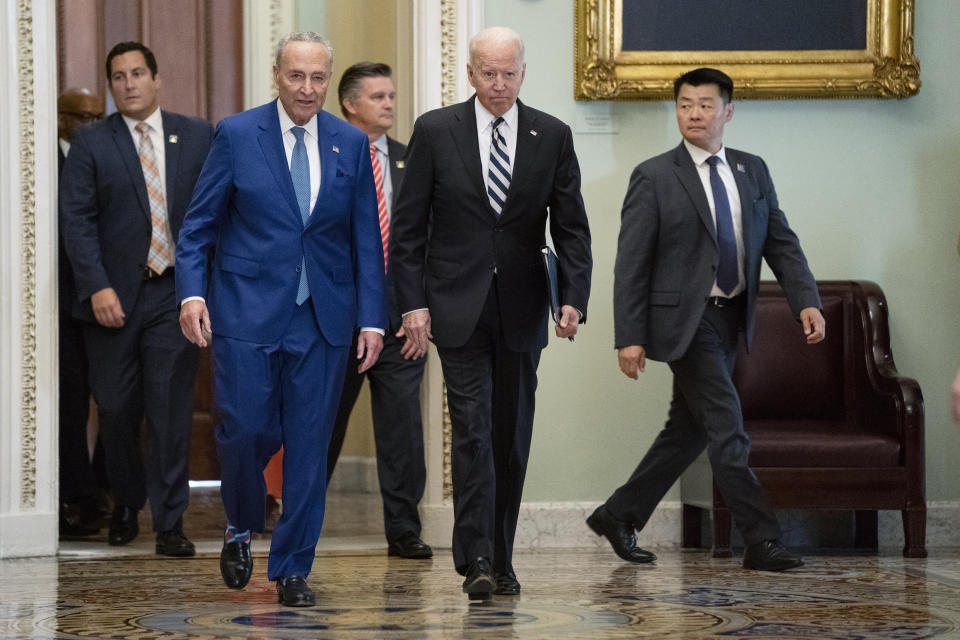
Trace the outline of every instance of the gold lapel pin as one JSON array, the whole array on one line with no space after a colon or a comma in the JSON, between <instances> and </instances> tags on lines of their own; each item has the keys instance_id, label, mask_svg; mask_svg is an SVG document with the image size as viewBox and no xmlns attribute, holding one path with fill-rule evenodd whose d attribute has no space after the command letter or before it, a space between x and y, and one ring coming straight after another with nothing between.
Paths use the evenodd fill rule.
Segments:
<instances>
[{"instance_id":1,"label":"gold lapel pin","mask_svg":"<svg viewBox=\"0 0 960 640\"><path fill-rule=\"evenodd\" d=\"M177 144L178 142L178 136L175 134L170 134L168 137L168 142L172 144Z\"/></svg>"},{"instance_id":2,"label":"gold lapel pin","mask_svg":"<svg viewBox=\"0 0 960 640\"><path fill-rule=\"evenodd\" d=\"M402 160L398 160L395 162L395 166L400 169L403 169L405 166L405 162Z\"/></svg>"},{"instance_id":3,"label":"gold lapel pin","mask_svg":"<svg viewBox=\"0 0 960 640\"><path fill-rule=\"evenodd\" d=\"M538 135L538 132L534 130L530 130L530 134L534 136Z\"/></svg>"}]
</instances>

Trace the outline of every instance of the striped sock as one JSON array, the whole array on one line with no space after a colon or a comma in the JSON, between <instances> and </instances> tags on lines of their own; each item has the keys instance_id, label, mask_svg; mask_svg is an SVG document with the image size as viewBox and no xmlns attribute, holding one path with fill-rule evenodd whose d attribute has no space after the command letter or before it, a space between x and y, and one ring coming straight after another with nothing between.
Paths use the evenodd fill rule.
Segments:
<instances>
[{"instance_id":1,"label":"striped sock","mask_svg":"<svg viewBox=\"0 0 960 640\"><path fill-rule=\"evenodd\" d=\"M225 532L224 537L225 543L238 542L246 544L249 544L251 537L251 530L240 531L235 527L231 525L228 525Z\"/></svg>"}]
</instances>

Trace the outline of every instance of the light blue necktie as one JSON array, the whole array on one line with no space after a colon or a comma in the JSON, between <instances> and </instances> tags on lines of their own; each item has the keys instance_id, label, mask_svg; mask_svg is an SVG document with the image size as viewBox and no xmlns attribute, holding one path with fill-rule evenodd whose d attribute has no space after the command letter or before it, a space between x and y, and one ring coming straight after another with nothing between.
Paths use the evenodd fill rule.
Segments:
<instances>
[{"instance_id":1,"label":"light blue necktie","mask_svg":"<svg viewBox=\"0 0 960 640\"><path fill-rule=\"evenodd\" d=\"M710 167L710 181L715 207L719 261L717 275L717 284L722 291L729 295L736 287L739 281L737 258L737 248L730 206L726 190L717 168L720 158L716 156L712 156L706 160Z\"/></svg>"},{"instance_id":2,"label":"light blue necktie","mask_svg":"<svg viewBox=\"0 0 960 640\"><path fill-rule=\"evenodd\" d=\"M310 168L304 138L305 131L303 127L295 126L291 130L296 139L291 159L290 172L303 223L306 227L310 214L309 204L310 200ZM305 259L301 259L300 278L296 301L297 305L302 305L309 296L309 291L306 273Z\"/></svg>"}]
</instances>

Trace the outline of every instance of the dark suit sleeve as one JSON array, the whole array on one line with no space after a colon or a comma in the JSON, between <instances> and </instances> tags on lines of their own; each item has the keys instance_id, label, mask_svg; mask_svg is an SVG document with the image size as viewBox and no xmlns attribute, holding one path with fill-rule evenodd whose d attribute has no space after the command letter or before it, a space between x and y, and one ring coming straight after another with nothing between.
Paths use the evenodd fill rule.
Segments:
<instances>
[{"instance_id":1,"label":"dark suit sleeve","mask_svg":"<svg viewBox=\"0 0 960 640\"><path fill-rule=\"evenodd\" d=\"M573 306L582 313L581 322L585 322L592 274L591 238L588 221L581 193L581 179L579 166L574 150L571 129L564 125L562 142L554 179L553 189L549 204L550 233L560 261L560 276L561 304Z\"/></svg>"},{"instance_id":2,"label":"dark suit sleeve","mask_svg":"<svg viewBox=\"0 0 960 640\"><path fill-rule=\"evenodd\" d=\"M97 166L91 144L82 128L75 137L60 178L60 222L65 248L74 272L77 296L80 301L90 298L94 293L111 286L102 258L98 224Z\"/></svg>"},{"instance_id":3,"label":"dark suit sleeve","mask_svg":"<svg viewBox=\"0 0 960 640\"><path fill-rule=\"evenodd\" d=\"M190 204L184 218L177 243L175 276L178 302L188 297L196 296L205 297L207 293L208 258L216 242L219 223L225 214L233 189L233 160L229 134L222 122L217 127L204 165L196 184Z\"/></svg>"},{"instance_id":4,"label":"dark suit sleeve","mask_svg":"<svg viewBox=\"0 0 960 640\"><path fill-rule=\"evenodd\" d=\"M407 151L405 174L398 194L392 227L391 269L398 308L403 313L428 307L424 287L424 270L433 187L433 152L430 142L430 135L421 118L417 120Z\"/></svg>"},{"instance_id":5,"label":"dark suit sleeve","mask_svg":"<svg viewBox=\"0 0 960 640\"><path fill-rule=\"evenodd\" d=\"M353 241L352 254L354 256L358 305L357 328L368 328L387 329L387 321L383 294L384 278L384 258L379 223L376 192L367 138L361 137L358 144L357 185L352 218L353 230L352 237Z\"/></svg>"},{"instance_id":6,"label":"dark suit sleeve","mask_svg":"<svg viewBox=\"0 0 960 640\"><path fill-rule=\"evenodd\" d=\"M763 252L764 257L784 291L795 316L799 316L800 311L809 307L821 308L821 303L815 279L809 267L798 238L789 226L785 214L779 207L778 200L773 183L766 164L760 159L762 170L760 174L760 185L768 211L767 231Z\"/></svg>"},{"instance_id":7,"label":"dark suit sleeve","mask_svg":"<svg viewBox=\"0 0 960 640\"><path fill-rule=\"evenodd\" d=\"M644 165L639 165L633 172L623 204L614 276L614 315L616 348L648 344L649 299L653 262L656 256L656 240L659 230L659 208L653 176L649 175Z\"/></svg>"}]
</instances>

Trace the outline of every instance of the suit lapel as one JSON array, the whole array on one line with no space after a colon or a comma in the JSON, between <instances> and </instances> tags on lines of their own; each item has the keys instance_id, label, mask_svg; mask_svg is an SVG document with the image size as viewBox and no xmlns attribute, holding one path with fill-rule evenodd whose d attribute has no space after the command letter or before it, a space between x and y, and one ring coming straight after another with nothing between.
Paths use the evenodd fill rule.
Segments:
<instances>
[{"instance_id":1,"label":"suit lapel","mask_svg":"<svg viewBox=\"0 0 960 640\"><path fill-rule=\"evenodd\" d=\"M736 182L741 206L741 232L744 244L744 253L749 256L750 242L752 236L754 203L757 191L752 180L746 169L747 165L736 151L727 148L726 154L728 162Z\"/></svg>"},{"instance_id":2,"label":"suit lapel","mask_svg":"<svg viewBox=\"0 0 960 640\"><path fill-rule=\"evenodd\" d=\"M276 100L265 105L259 125L258 141L265 158L268 167L274 178L281 193L298 220L301 218L299 206L297 202L284 149L277 111Z\"/></svg>"},{"instance_id":3,"label":"suit lapel","mask_svg":"<svg viewBox=\"0 0 960 640\"><path fill-rule=\"evenodd\" d=\"M536 114L531 112L518 100L518 113L515 157L513 163L510 185L501 215L502 216L509 214L512 202L515 198L514 193L519 190L514 186L523 184L530 171L542 137L536 129Z\"/></svg>"},{"instance_id":4,"label":"suit lapel","mask_svg":"<svg viewBox=\"0 0 960 640\"><path fill-rule=\"evenodd\" d=\"M485 202L488 202L480 157L476 118L474 104L475 96L462 104L453 112L454 121L451 127L451 133L463 163L468 178ZM495 215L492 209L490 210L491 215Z\"/></svg>"},{"instance_id":5,"label":"suit lapel","mask_svg":"<svg viewBox=\"0 0 960 640\"><path fill-rule=\"evenodd\" d=\"M142 167L137 150L132 136L125 122L118 112L111 116L110 126L114 142L126 168L131 182L134 186L142 212L150 220L150 213L149 201Z\"/></svg>"},{"instance_id":6,"label":"suit lapel","mask_svg":"<svg viewBox=\"0 0 960 640\"><path fill-rule=\"evenodd\" d=\"M674 170L678 179L690 197L701 220L716 244L716 229L704 188L695 164L683 144L682 142L675 151L674 158L675 165Z\"/></svg>"},{"instance_id":7,"label":"suit lapel","mask_svg":"<svg viewBox=\"0 0 960 640\"><path fill-rule=\"evenodd\" d=\"M316 203L307 224L311 224L316 218L320 205L324 200L325 191L331 188L336 176L338 161L340 153L338 132L328 129L326 120L329 115L322 111L317 116L317 127L320 163L322 175Z\"/></svg>"},{"instance_id":8,"label":"suit lapel","mask_svg":"<svg viewBox=\"0 0 960 640\"><path fill-rule=\"evenodd\" d=\"M162 122L164 131L165 177L165 194L168 216L168 225L170 218L170 213L174 200L180 157L180 130L176 119L161 110ZM174 230L171 223L171 232L176 240L176 234L179 230Z\"/></svg>"},{"instance_id":9,"label":"suit lapel","mask_svg":"<svg viewBox=\"0 0 960 640\"><path fill-rule=\"evenodd\" d=\"M389 137L387 138L388 148L390 177L392 185L392 199L391 206L395 205L400 186L405 172L405 153L401 144Z\"/></svg>"}]
</instances>

